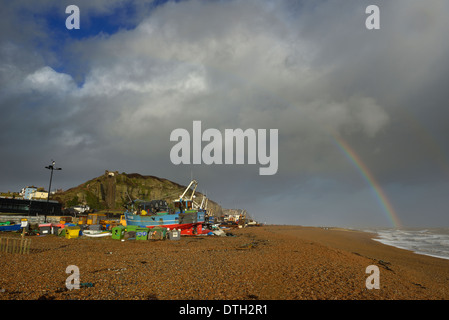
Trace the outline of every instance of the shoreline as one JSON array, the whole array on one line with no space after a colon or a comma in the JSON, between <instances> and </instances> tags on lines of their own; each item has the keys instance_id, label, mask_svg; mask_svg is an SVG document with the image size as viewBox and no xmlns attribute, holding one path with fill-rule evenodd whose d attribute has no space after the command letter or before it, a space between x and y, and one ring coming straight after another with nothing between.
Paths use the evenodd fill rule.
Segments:
<instances>
[{"instance_id":1,"label":"shoreline","mask_svg":"<svg viewBox=\"0 0 449 320\"><path fill-rule=\"evenodd\" d=\"M402 246L395 244L386 243L384 239L381 239L378 231L370 229L366 229L362 228L358 229L356 228L334 227L321 227L309 226L291 225L296 227L313 228L319 228L325 230L330 230L350 232L361 232L366 233L371 235L372 240L387 246L400 249L405 250L418 255L422 255L434 258L437 258L445 260L449 260L449 256L445 256L428 253L413 250L413 249ZM423 228L408 228L398 229L403 231L414 230L418 231L424 229L426 230L447 229L449 230L449 228L442 228L427 227ZM379 231L387 230L390 228L375 228L380 230Z\"/></svg>"},{"instance_id":2,"label":"shoreline","mask_svg":"<svg viewBox=\"0 0 449 320\"><path fill-rule=\"evenodd\" d=\"M389 246L400 249L405 250L418 255L428 256L429 257L441 259L445 260L449 260L449 257L446 257L438 255L434 255L417 251L412 251L414 250L404 247L403 247L396 245L384 243L381 239L372 238L372 240L383 244L384 245Z\"/></svg>"},{"instance_id":3,"label":"shoreline","mask_svg":"<svg viewBox=\"0 0 449 320\"><path fill-rule=\"evenodd\" d=\"M418 255L422 255L445 260L449 260L449 256L445 255L441 255L429 253L430 252L421 251L403 245L397 244L393 241L386 239L382 239L384 238L378 233L389 229L387 228L379 228L379 231L367 230L358 230L360 231L374 234L375 235L371 238L375 241L383 244L384 245L409 251L413 253ZM444 229L449 230L449 228L432 228L407 228L399 229L399 231L412 231L433 230L442 230ZM434 233L433 236L445 236L444 234L440 233ZM420 244L417 241L416 245ZM394 243L387 243L392 242Z\"/></svg>"},{"instance_id":4,"label":"shoreline","mask_svg":"<svg viewBox=\"0 0 449 320\"><path fill-rule=\"evenodd\" d=\"M293 226L264 226L228 230L233 236L182 237L179 241L120 241L111 239L89 238L67 239L54 236L30 237L32 243L30 255L23 255L0 252L0 268L2 275L0 282L0 299L6 300L231 300L422 300L449 299L449 260L416 254L410 251L383 244L372 239L373 234L362 231ZM65 271L68 265L79 266L81 283L90 283L91 287L82 287L78 290L68 290L65 285L68 275ZM380 289L367 289L366 282L369 275L365 271L371 264L379 267Z\"/></svg>"}]
</instances>

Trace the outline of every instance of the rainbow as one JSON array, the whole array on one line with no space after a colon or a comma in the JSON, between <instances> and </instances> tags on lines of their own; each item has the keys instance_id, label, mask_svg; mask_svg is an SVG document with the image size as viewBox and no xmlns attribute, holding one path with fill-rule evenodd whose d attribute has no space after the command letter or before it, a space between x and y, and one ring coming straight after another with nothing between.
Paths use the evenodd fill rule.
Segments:
<instances>
[{"instance_id":1,"label":"rainbow","mask_svg":"<svg viewBox=\"0 0 449 320\"><path fill-rule=\"evenodd\" d=\"M390 221L395 228L401 228L401 223L391 203L385 193L380 186L368 168L363 162L354 150L349 146L347 142L342 139L339 135L333 134L334 141L338 147L345 155L354 165L360 173L370 186L384 211L388 217Z\"/></svg>"}]
</instances>

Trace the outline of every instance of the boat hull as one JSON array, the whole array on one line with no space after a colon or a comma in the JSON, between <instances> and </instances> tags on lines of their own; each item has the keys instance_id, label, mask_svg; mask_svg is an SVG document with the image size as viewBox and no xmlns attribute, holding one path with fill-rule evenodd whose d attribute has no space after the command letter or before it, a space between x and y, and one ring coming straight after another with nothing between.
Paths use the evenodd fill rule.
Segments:
<instances>
[{"instance_id":1,"label":"boat hull","mask_svg":"<svg viewBox=\"0 0 449 320\"><path fill-rule=\"evenodd\" d=\"M20 224L17 224L13 225L4 225L0 226L0 231L19 231L21 229L21 225Z\"/></svg>"},{"instance_id":2,"label":"boat hull","mask_svg":"<svg viewBox=\"0 0 449 320\"><path fill-rule=\"evenodd\" d=\"M159 227L180 229L182 235L196 234L198 229L202 231L202 225L205 221L205 217L204 212L200 211L192 211L194 212L176 213L171 214L147 215L137 215L129 212L125 212L126 225L131 226L137 226L150 228Z\"/></svg>"},{"instance_id":3,"label":"boat hull","mask_svg":"<svg viewBox=\"0 0 449 320\"><path fill-rule=\"evenodd\" d=\"M108 232L98 233L94 234L84 233L83 231L83 236L92 237L105 237L112 236L112 233Z\"/></svg>"}]
</instances>

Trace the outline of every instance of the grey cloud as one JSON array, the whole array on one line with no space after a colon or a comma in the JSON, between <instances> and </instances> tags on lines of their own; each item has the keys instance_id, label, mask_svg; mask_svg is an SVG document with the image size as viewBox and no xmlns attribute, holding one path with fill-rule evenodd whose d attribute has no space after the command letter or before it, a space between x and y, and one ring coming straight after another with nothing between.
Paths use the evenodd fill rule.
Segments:
<instances>
[{"instance_id":1,"label":"grey cloud","mask_svg":"<svg viewBox=\"0 0 449 320\"><path fill-rule=\"evenodd\" d=\"M38 37L46 44L41 51L35 47L28 30L1 34L0 95L2 147L7 153L2 161L17 162L13 171L0 173L1 188L19 187L31 180L46 181L45 173L37 173L50 157L55 157L67 167L62 187L71 187L108 169L163 176L182 183L189 179L191 171L223 205L252 208L269 219L270 213L282 207L282 221L317 223L350 224L358 213L357 224L376 224L389 223L374 214L380 210L375 201L370 202L368 186L355 168L335 145L333 134L339 133L352 147L390 195L405 219L418 223L404 195L412 193L415 199L426 183L445 187L440 174L447 164L447 118L448 42L443 40L449 31L446 15L449 11L446 2L434 0L425 5L418 1L396 1L381 4L381 30L370 32L364 26L366 1L286 1L172 2L137 15L135 29L122 30L112 35L97 35L83 40L68 40L63 44L61 61L51 52L49 44L54 41L46 28L36 23ZM201 120L204 128L274 128L279 129L279 173L272 177L258 177L258 166L174 166L169 162L170 132L177 127L191 130L193 120ZM121 2L92 1L78 4L83 10L98 14L112 12ZM441 194L422 192L436 203L435 219L447 222L441 214L444 202ZM17 27L19 19L14 15L7 20ZM21 50L16 38L33 50ZM15 13L20 4L8 7L9 13ZM58 65L64 59L64 72L50 64ZM44 11L47 3L43 1L39 11ZM4 137L16 136L15 143ZM424 139L420 129L429 133Z\"/></svg>"}]
</instances>

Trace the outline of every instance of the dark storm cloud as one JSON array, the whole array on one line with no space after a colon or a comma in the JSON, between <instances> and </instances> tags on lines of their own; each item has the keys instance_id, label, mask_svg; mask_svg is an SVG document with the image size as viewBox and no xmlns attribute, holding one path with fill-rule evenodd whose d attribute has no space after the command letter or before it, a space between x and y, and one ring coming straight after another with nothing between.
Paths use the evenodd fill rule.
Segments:
<instances>
[{"instance_id":1,"label":"dark storm cloud","mask_svg":"<svg viewBox=\"0 0 449 320\"><path fill-rule=\"evenodd\" d=\"M0 88L2 168L0 182L1 189L18 189L29 184L46 185L47 175L42 168L54 157L64 169L54 183L66 189L100 174L106 169L155 175L187 184L192 174L212 199L227 207L243 207L270 222L275 222L274 212L283 223L351 225L388 225L388 220L360 174L335 145L334 135L339 134L358 154L386 192L405 224L425 223L419 217L422 209L413 210L407 195L428 204L433 223L448 224L444 208L449 204L439 189L448 188L448 159L447 92L449 57L447 16L449 9L446 1L381 1L381 30L370 31L365 28L365 8L373 1L187 1L150 6L148 2L139 2L129 15L117 14L124 2L96 1L77 2L86 19L95 15L113 15L126 27L84 37L65 37L63 30L54 30L55 20L46 19L46 11L64 7L64 3L41 1L37 8L20 2L6 5L2 13L0 39ZM175 166L170 163L170 132L178 127L192 131L192 120L201 120L204 128L279 129L279 172L274 176L258 176L258 165ZM35 11L40 18L33 21L30 14Z\"/></svg>"}]
</instances>

